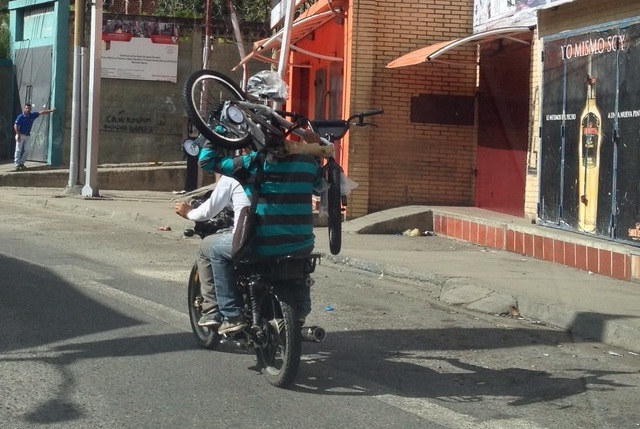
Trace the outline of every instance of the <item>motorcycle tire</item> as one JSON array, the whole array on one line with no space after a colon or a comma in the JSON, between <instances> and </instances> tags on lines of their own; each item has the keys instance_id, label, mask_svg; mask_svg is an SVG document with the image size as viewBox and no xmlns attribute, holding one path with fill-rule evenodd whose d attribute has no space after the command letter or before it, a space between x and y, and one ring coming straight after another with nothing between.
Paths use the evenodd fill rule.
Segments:
<instances>
[{"instance_id":1,"label":"motorcycle tire","mask_svg":"<svg viewBox=\"0 0 640 429\"><path fill-rule=\"evenodd\" d=\"M229 150L237 150L245 148L251 144L252 138L246 123L236 124L222 115L224 103L228 101L237 101L246 100L246 95L238 85L230 78L220 73L210 70L199 70L190 75L187 79L183 88L183 106L190 120L198 131L208 140Z\"/></svg>"},{"instance_id":2,"label":"motorcycle tire","mask_svg":"<svg viewBox=\"0 0 640 429\"><path fill-rule=\"evenodd\" d=\"M294 381L299 370L302 345L302 338L301 327L295 316L295 311L288 299L280 300L274 295L262 306L263 321L267 329L267 339L266 346L255 348L258 363L268 383L276 387L283 388L289 387ZM278 314L273 314L275 310Z\"/></svg>"},{"instance_id":3,"label":"motorcycle tire","mask_svg":"<svg viewBox=\"0 0 640 429\"><path fill-rule=\"evenodd\" d=\"M211 350L215 350L220 342L221 337L217 331L206 327L202 327L197 324L202 314L202 305L201 285L196 265L193 266L189 279L188 288L188 306L190 323L197 343L200 347Z\"/></svg>"},{"instance_id":4,"label":"motorcycle tire","mask_svg":"<svg viewBox=\"0 0 640 429\"><path fill-rule=\"evenodd\" d=\"M338 255L341 249L342 227L342 202L340 184L341 169L337 163L331 160L327 166L327 179L330 186L327 192L328 206L328 224L329 244L330 250L333 255Z\"/></svg>"}]
</instances>

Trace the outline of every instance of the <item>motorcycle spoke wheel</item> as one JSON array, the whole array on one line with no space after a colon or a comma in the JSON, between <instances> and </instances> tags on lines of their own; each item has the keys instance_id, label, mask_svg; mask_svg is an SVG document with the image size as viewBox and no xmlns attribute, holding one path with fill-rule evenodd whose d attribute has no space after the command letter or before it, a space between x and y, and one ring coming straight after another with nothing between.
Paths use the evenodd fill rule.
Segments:
<instances>
[{"instance_id":1,"label":"motorcycle spoke wheel","mask_svg":"<svg viewBox=\"0 0 640 429\"><path fill-rule=\"evenodd\" d=\"M227 149L236 150L244 148L250 145L252 138L246 123L237 124L225 117L222 113L225 102L245 100L246 96L239 86L227 76L211 70L199 70L188 77L183 88L183 104L188 117L196 128L206 139Z\"/></svg>"},{"instance_id":2,"label":"motorcycle spoke wheel","mask_svg":"<svg viewBox=\"0 0 640 429\"><path fill-rule=\"evenodd\" d=\"M340 183L341 168L334 162L330 162L327 166L327 179L330 186L327 192L328 204L328 224L329 244L330 250L333 255L338 255L341 249L342 227L342 207Z\"/></svg>"},{"instance_id":3,"label":"motorcycle spoke wheel","mask_svg":"<svg viewBox=\"0 0 640 429\"><path fill-rule=\"evenodd\" d=\"M202 302L201 287L197 270L197 266L193 266L189 280L188 289L188 306L190 323L197 343L201 347L206 349L213 350L218 346L221 336L215 331L209 328L199 326L198 322L202 314L202 309L201 304Z\"/></svg>"},{"instance_id":4,"label":"motorcycle spoke wheel","mask_svg":"<svg viewBox=\"0 0 640 429\"><path fill-rule=\"evenodd\" d=\"M256 354L263 373L269 384L281 388L285 388L291 385L294 381L299 369L302 343L301 330L296 320L293 307L287 301L275 301L275 308L279 308L281 314L272 314L269 319L265 320L265 329L267 336L267 345L256 349ZM269 314L273 310L269 309Z\"/></svg>"}]
</instances>

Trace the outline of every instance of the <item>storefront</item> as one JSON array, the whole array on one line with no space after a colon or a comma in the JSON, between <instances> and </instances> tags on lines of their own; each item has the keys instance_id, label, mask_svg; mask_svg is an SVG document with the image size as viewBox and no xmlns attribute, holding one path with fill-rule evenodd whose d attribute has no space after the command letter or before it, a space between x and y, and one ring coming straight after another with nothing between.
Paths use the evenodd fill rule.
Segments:
<instances>
[{"instance_id":1,"label":"storefront","mask_svg":"<svg viewBox=\"0 0 640 429\"><path fill-rule=\"evenodd\" d=\"M612 3L609 17L615 20L606 20L585 11L595 11L596 2L590 0L577 2L541 12L540 19L544 50L542 86L540 160L538 217L541 224L640 246L640 84L637 77L640 60L640 5L632 1Z\"/></svg>"}]
</instances>

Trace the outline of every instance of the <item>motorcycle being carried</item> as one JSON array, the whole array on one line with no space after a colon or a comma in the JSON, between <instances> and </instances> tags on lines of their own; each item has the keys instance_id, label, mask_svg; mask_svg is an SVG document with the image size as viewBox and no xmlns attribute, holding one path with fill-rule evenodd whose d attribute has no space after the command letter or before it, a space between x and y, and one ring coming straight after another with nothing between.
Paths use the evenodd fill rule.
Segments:
<instances>
[{"instance_id":1,"label":"motorcycle being carried","mask_svg":"<svg viewBox=\"0 0 640 429\"><path fill-rule=\"evenodd\" d=\"M222 336L215 330L197 325L202 313L202 302L201 287L197 267L194 263L189 279L188 298L190 323L197 342L202 348L215 349L222 342L232 342L241 347L255 352L258 365L268 382L277 387L288 387L294 382L299 369L302 350L302 341L323 342L326 336L325 330L317 326L304 326L296 313L294 287L310 287L313 283L312 275L320 258L319 253L301 257L288 256L273 258L240 260L235 267L238 288L244 293L244 315L249 322L247 328L240 332ZM254 150L263 150L265 146L265 134L273 131L264 124L257 125L250 116L242 117L239 109L229 112L229 99L221 99L218 104L210 106L206 125L194 123L201 133L203 125L207 127L207 138L215 138L225 123L229 129L223 133L230 139L241 121L249 122L249 135L258 135ZM216 218L205 222L196 222L194 228L185 231L185 235L197 235L203 238L227 226ZM196 82L188 78L185 88L185 106L188 114L192 115ZM221 80L223 88L232 92L231 100L245 100L245 94L227 77ZM225 148L225 139L215 141ZM201 91L209 91L210 87L202 87ZM216 128L214 135L209 127ZM230 150L239 148L226 146Z\"/></svg>"}]
</instances>

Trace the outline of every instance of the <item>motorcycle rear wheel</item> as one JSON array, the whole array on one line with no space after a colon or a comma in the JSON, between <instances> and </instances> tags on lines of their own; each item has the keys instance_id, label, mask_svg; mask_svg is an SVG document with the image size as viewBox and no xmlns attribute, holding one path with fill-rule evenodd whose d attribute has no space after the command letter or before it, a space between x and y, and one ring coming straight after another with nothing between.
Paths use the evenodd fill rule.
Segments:
<instances>
[{"instance_id":1,"label":"motorcycle rear wheel","mask_svg":"<svg viewBox=\"0 0 640 429\"><path fill-rule=\"evenodd\" d=\"M188 77L183 88L183 102L184 108L189 118L195 127L206 139L227 149L234 150L242 149L250 145L252 141L252 137L246 124L238 124L232 121L223 114L223 106L226 101L237 101L246 100L246 95L238 85L230 78L220 73L210 70L199 70Z\"/></svg>"},{"instance_id":2,"label":"motorcycle rear wheel","mask_svg":"<svg viewBox=\"0 0 640 429\"><path fill-rule=\"evenodd\" d=\"M295 310L288 300L280 300L273 296L262 306L263 321L266 327L267 343L264 347L256 347L256 355L263 374L266 378L268 383L276 387L285 388L293 383L299 370L302 345L301 327L295 316ZM274 308L278 314L273 314Z\"/></svg>"},{"instance_id":3,"label":"motorcycle rear wheel","mask_svg":"<svg viewBox=\"0 0 640 429\"><path fill-rule=\"evenodd\" d=\"M197 343L200 347L211 350L215 350L220 342L221 337L217 331L206 327L202 327L197 324L202 314L202 309L201 305L202 301L201 289L201 285L196 265L194 265L189 278L188 291L188 306L190 323Z\"/></svg>"},{"instance_id":4,"label":"motorcycle rear wheel","mask_svg":"<svg viewBox=\"0 0 640 429\"><path fill-rule=\"evenodd\" d=\"M327 192L328 206L328 224L329 244L330 250L333 255L339 254L341 249L342 227L342 204L340 184L341 169L336 162L330 161L327 167L327 179L330 186Z\"/></svg>"}]
</instances>

